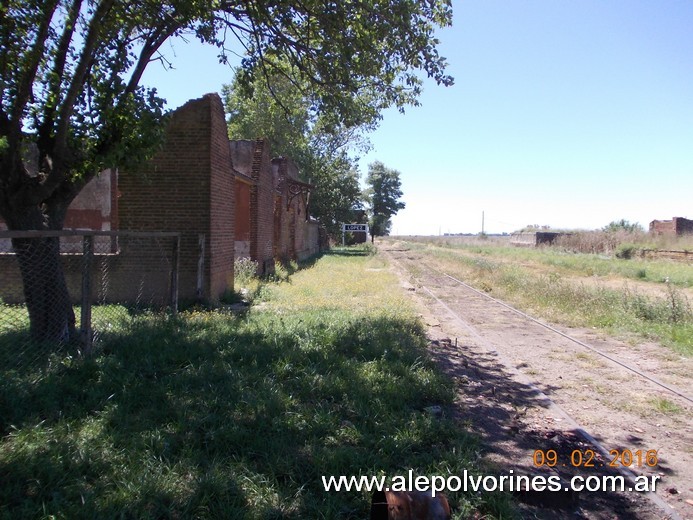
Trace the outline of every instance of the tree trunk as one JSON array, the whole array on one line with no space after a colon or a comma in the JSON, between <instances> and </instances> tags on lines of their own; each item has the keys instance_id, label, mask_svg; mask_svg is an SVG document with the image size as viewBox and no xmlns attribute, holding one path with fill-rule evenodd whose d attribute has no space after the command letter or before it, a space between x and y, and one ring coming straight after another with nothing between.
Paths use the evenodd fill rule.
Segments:
<instances>
[{"instance_id":1,"label":"tree trunk","mask_svg":"<svg viewBox=\"0 0 693 520\"><path fill-rule=\"evenodd\" d=\"M75 334L75 318L60 258L59 237L48 237L46 238L29 238L13 239L13 244L18 260L23 283L24 293L29 316L31 337L34 341L57 343L67 343Z\"/></svg>"},{"instance_id":2,"label":"tree trunk","mask_svg":"<svg viewBox=\"0 0 693 520\"><path fill-rule=\"evenodd\" d=\"M75 317L64 274L60 257L60 237L31 238L14 238L12 242L18 261L23 284L24 294L30 322L30 331L33 340L58 344L65 343L75 336ZM7 222L9 228L14 231L37 230L60 230L63 226L66 203L54 203L41 206L25 207L11 215Z\"/></svg>"}]
</instances>

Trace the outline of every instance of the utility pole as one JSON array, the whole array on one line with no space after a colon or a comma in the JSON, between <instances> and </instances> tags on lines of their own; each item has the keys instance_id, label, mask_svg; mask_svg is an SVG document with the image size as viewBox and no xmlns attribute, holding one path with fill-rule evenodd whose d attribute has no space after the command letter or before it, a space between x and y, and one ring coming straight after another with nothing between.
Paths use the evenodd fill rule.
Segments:
<instances>
[{"instance_id":1,"label":"utility pole","mask_svg":"<svg viewBox=\"0 0 693 520\"><path fill-rule=\"evenodd\" d=\"M482 209L482 220L481 233L483 236L485 229L484 216L484 212Z\"/></svg>"}]
</instances>

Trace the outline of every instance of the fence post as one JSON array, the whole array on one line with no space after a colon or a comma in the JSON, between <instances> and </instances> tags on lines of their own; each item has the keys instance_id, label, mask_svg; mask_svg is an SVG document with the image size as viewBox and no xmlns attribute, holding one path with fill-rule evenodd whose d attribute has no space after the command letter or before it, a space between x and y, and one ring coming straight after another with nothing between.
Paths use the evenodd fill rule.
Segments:
<instances>
[{"instance_id":1,"label":"fence post","mask_svg":"<svg viewBox=\"0 0 693 520\"><path fill-rule=\"evenodd\" d=\"M177 316L178 306L178 272L179 266L180 244L180 234L174 237L174 244L172 254L171 283L170 285L171 289L170 302L173 316Z\"/></svg>"},{"instance_id":2,"label":"fence post","mask_svg":"<svg viewBox=\"0 0 693 520\"><path fill-rule=\"evenodd\" d=\"M81 324L80 322L84 353L89 354L92 348L93 339L91 321L91 285L90 281L91 275L91 266L93 254L93 235L87 235L85 234L83 238L83 255L82 278Z\"/></svg>"}]
</instances>

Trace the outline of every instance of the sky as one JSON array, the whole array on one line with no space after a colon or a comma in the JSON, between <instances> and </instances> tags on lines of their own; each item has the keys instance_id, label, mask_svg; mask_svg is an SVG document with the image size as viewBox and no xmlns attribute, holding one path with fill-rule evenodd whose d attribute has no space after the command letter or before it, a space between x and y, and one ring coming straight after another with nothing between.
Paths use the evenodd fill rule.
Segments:
<instances>
[{"instance_id":1,"label":"sky","mask_svg":"<svg viewBox=\"0 0 693 520\"><path fill-rule=\"evenodd\" d=\"M448 58L448 72L456 79L453 87L443 87L427 80L418 107L408 108L404 115L395 110L385 111L379 128L369 135L373 149L359 159L362 176L376 159L401 173L404 208L393 219L392 234L481 233L511 232L528 225L550 226L555 229L598 229L620 218L647 226L651 220L693 216L693 2L689 0L517 0L453 0L453 26L438 31L440 54ZM193 43L174 42L163 49L176 68L168 71L152 63L142 82L156 87L171 109L208 92L219 92L222 85L231 81L233 70L218 63L216 50Z\"/></svg>"}]
</instances>

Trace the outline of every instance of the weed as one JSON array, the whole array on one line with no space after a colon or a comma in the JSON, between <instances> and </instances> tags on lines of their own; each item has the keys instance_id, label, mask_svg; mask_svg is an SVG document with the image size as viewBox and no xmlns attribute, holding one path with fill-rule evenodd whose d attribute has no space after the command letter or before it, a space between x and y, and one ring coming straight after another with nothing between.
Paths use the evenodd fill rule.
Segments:
<instances>
[{"instance_id":1,"label":"weed","mask_svg":"<svg viewBox=\"0 0 693 520\"><path fill-rule=\"evenodd\" d=\"M685 295L678 290L671 284L667 282L667 293L669 305L669 312L668 321L671 323L683 323L689 321L693 321L693 316L689 302Z\"/></svg>"},{"instance_id":2,"label":"weed","mask_svg":"<svg viewBox=\"0 0 693 520\"><path fill-rule=\"evenodd\" d=\"M482 290L493 289L495 297L508 300L518 306L547 318L576 326L598 327L612 332L636 334L651 340L657 340L686 356L693 356L693 317L689 302L679 288L693 286L693 270L690 266L669 262L634 259L627 262L591 255L567 253L549 249L510 248L499 245L483 247L458 243L445 249L431 245L424 252L444 270L466 280ZM667 294L665 298L649 296L627 288L620 290L605 287L575 283L565 275L586 274L601 276L619 276L659 282L664 278L667 285Z\"/></svg>"},{"instance_id":3,"label":"weed","mask_svg":"<svg viewBox=\"0 0 693 520\"><path fill-rule=\"evenodd\" d=\"M248 258L239 258L234 261L234 276L235 284L241 287L246 287L253 280L257 278L258 268L258 262Z\"/></svg>"},{"instance_id":4,"label":"weed","mask_svg":"<svg viewBox=\"0 0 693 520\"><path fill-rule=\"evenodd\" d=\"M650 402L656 411L663 414L668 415L676 415L680 414L683 410L683 408L675 403L665 398L657 397L651 400Z\"/></svg>"}]
</instances>

